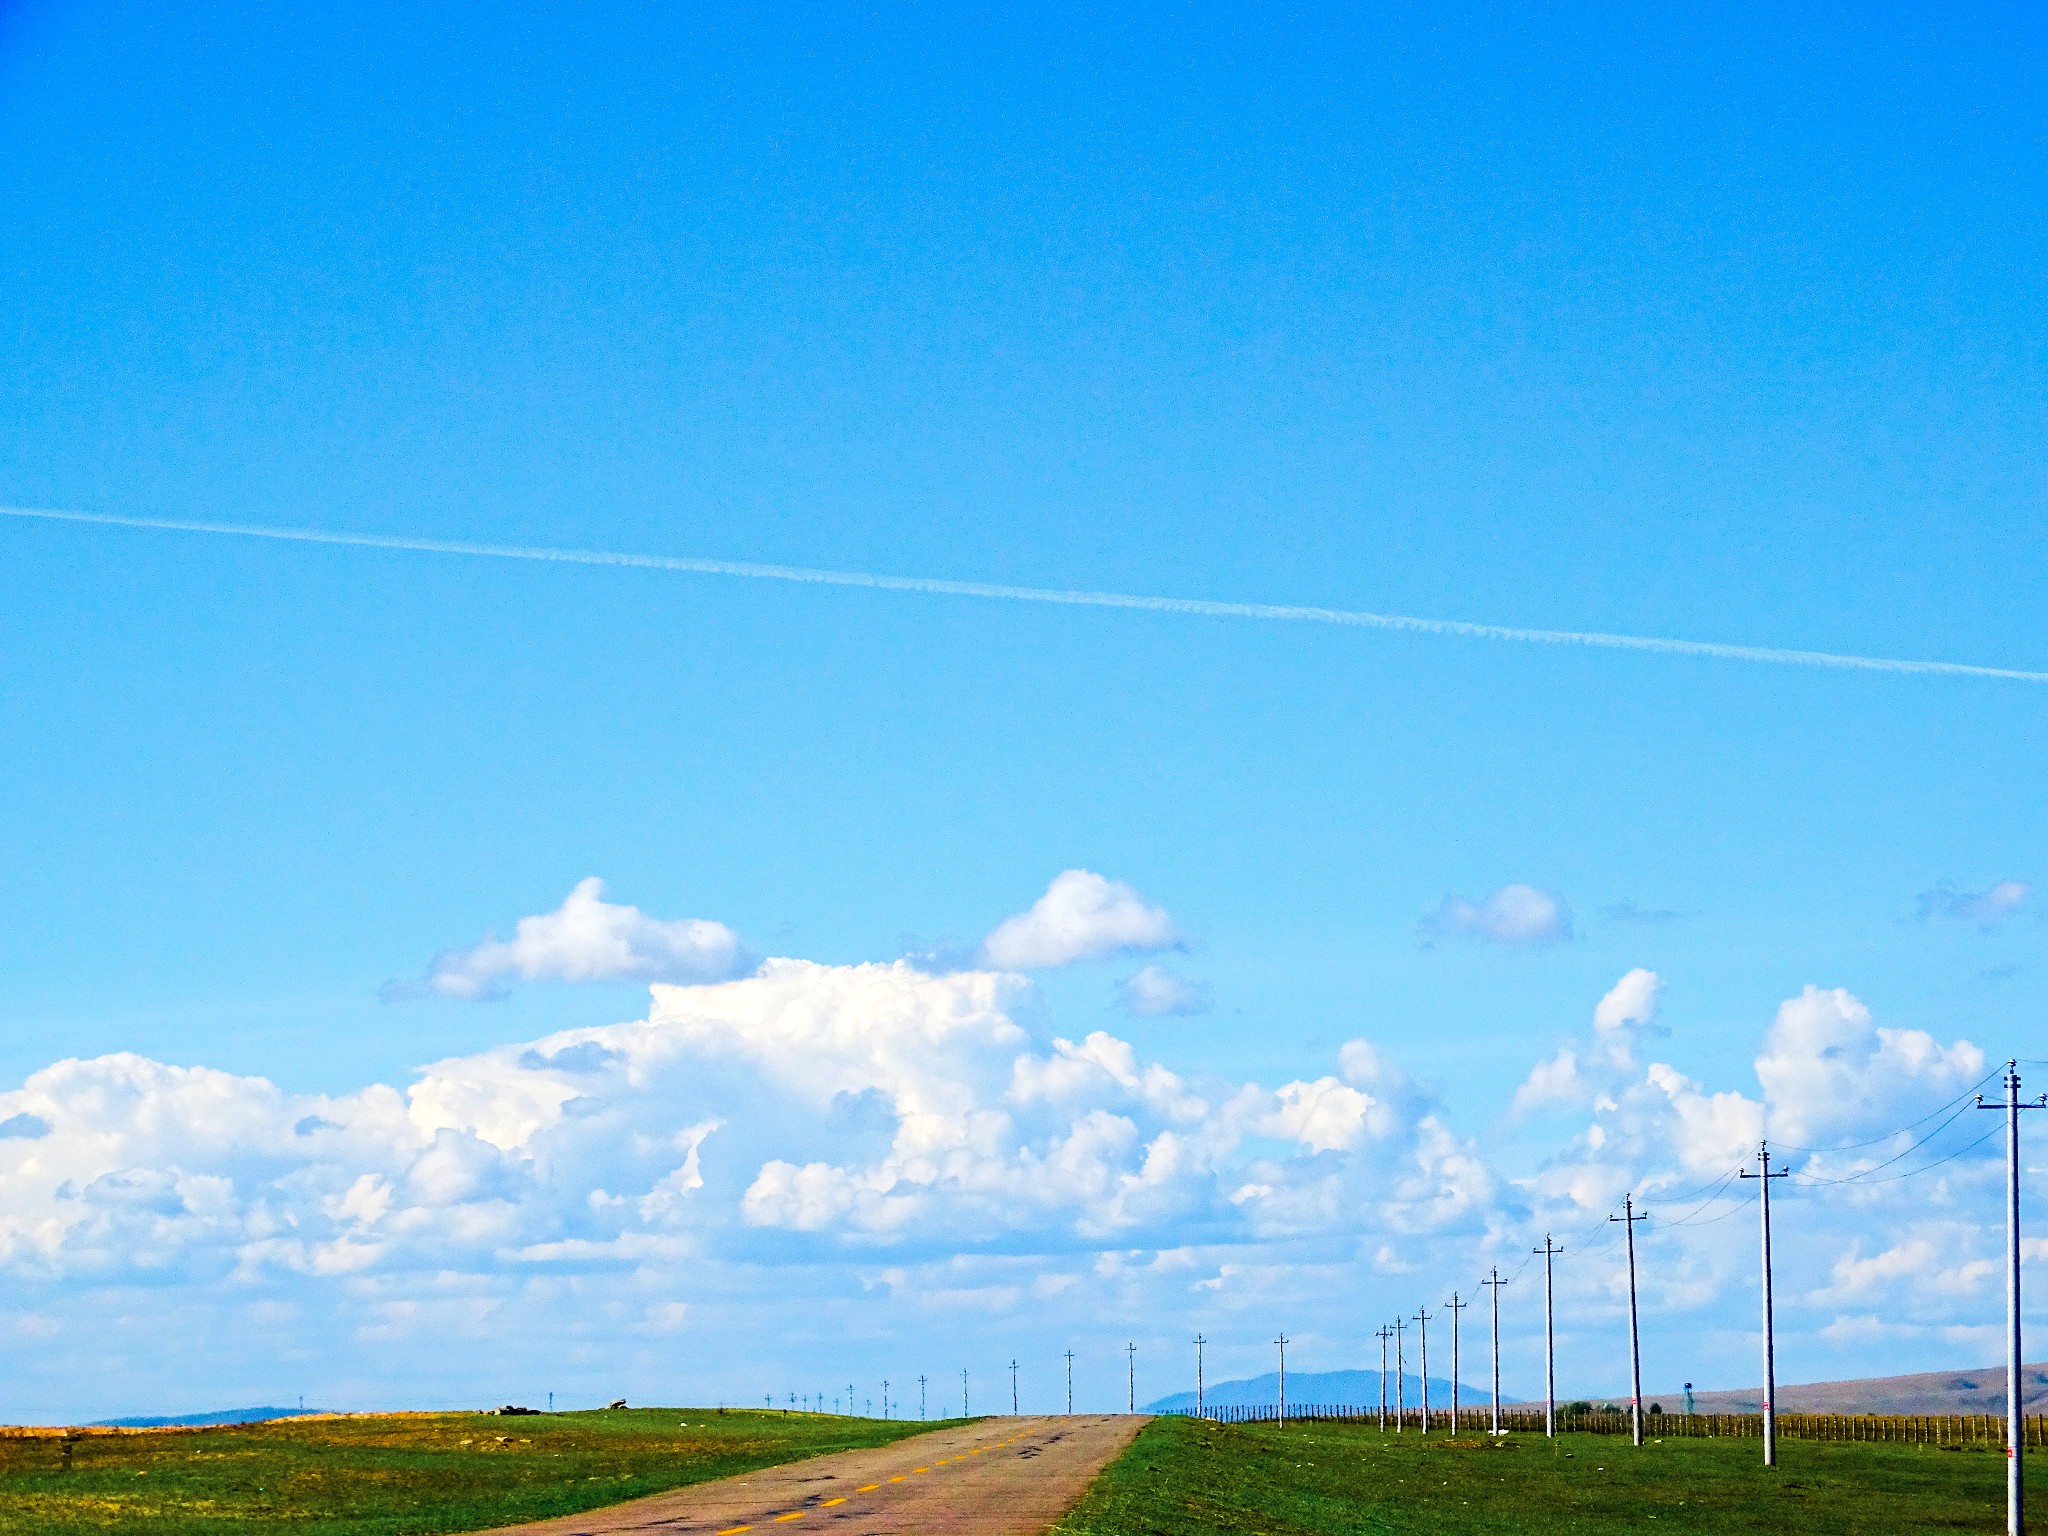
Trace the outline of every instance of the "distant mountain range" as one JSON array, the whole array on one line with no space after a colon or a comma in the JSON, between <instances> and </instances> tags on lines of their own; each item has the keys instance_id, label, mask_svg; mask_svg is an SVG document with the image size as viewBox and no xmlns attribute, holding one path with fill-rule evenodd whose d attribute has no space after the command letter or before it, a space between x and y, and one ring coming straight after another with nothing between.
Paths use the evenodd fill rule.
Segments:
<instances>
[{"instance_id":1,"label":"distant mountain range","mask_svg":"<svg viewBox=\"0 0 2048 1536\"><path fill-rule=\"evenodd\" d=\"M2002 1366L1974 1370L1921 1373L1889 1377L1778 1386L1776 1407L1783 1412L1912 1414L1996 1414L2005 1412L2005 1370ZM1694 1391L1694 1410L1701 1413L1760 1413L1760 1387L1720 1391ZM2023 1366L2021 1377L2025 1410L2031 1413L2048 1412L2048 1363ZM1646 1401L1660 1402L1666 1412L1683 1411L1684 1392L1646 1393Z\"/></svg>"},{"instance_id":2,"label":"distant mountain range","mask_svg":"<svg viewBox=\"0 0 2048 1536\"><path fill-rule=\"evenodd\" d=\"M2005 1411L2004 1367L1803 1384L1779 1384L1777 1406L1783 1412L1898 1414L1996 1414ZM1288 1373L1287 1398L1290 1406L1329 1405L1377 1408L1381 1373L1371 1370ZM1210 1407L1277 1406L1279 1385L1277 1372L1250 1379L1221 1381L1208 1385L1203 1399ZM1694 1391L1693 1406L1698 1413L1759 1413L1761 1390L1753 1388ZM2022 1376L2026 1412L2048 1414L2048 1363L2024 1366ZM1163 1397L1144 1406L1146 1413L1193 1412L1196 1395L1190 1391ZM1645 1392L1645 1406L1655 1403L1668 1413L1684 1412L1684 1391ZM1447 1378L1429 1379L1431 1409L1448 1410L1452 1385ZM1485 1406L1489 1390L1466 1383L1459 1395L1463 1407ZM1406 1405L1413 1410L1421 1405L1422 1381L1412 1374L1404 1377ZM1574 1394L1561 1389L1560 1401L1617 1402L1613 1396ZM1388 1405L1395 1403L1395 1377L1387 1377ZM1503 1403L1529 1407L1530 1399L1503 1398Z\"/></svg>"},{"instance_id":3,"label":"distant mountain range","mask_svg":"<svg viewBox=\"0 0 2048 1536\"><path fill-rule=\"evenodd\" d=\"M327 1410L262 1406L189 1415L132 1417L97 1421L92 1427L143 1428L184 1427L253 1423L322 1413Z\"/></svg>"},{"instance_id":4,"label":"distant mountain range","mask_svg":"<svg viewBox=\"0 0 2048 1536\"><path fill-rule=\"evenodd\" d=\"M1289 1406L1342 1405L1377 1408L1382 1374L1374 1370L1344 1370L1327 1372L1288 1372L1286 1387ZM1209 1383L1203 1395L1206 1407L1276 1406L1280 1397L1278 1372L1253 1378ZM1412 1374L1402 1377L1399 1386L1393 1372L1386 1376L1387 1400L1390 1409L1401 1395L1410 1410L1422 1406L1422 1379ZM1168 1395L1145 1405L1143 1411L1155 1413L1192 1412L1197 1404L1194 1391ZM1446 1378L1429 1378L1429 1401L1432 1409L1448 1410L1451 1402L1451 1382ZM1460 1391L1460 1402L1465 1408L1489 1400L1488 1394L1467 1383Z\"/></svg>"}]
</instances>

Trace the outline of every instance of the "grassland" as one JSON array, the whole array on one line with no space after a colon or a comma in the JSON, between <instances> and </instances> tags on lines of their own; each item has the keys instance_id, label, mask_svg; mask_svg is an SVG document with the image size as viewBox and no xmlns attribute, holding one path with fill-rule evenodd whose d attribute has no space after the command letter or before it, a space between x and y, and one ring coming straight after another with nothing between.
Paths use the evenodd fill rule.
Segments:
<instances>
[{"instance_id":1,"label":"grassland","mask_svg":"<svg viewBox=\"0 0 2048 1536\"><path fill-rule=\"evenodd\" d=\"M776 1412L645 1409L516 1417L457 1414L389 1415L285 1421L251 1426L84 1435L69 1444L53 1434L0 1433L0 1536L71 1536L75 1533L132 1532L160 1536L248 1536L263 1531L301 1536L409 1536L476 1531L528 1519L575 1513L662 1490L837 1450L881 1445L938 1425Z\"/></svg>"},{"instance_id":2,"label":"grassland","mask_svg":"<svg viewBox=\"0 0 2048 1536\"><path fill-rule=\"evenodd\" d=\"M1781 1442L1779 1468L1764 1469L1757 1440L1670 1440L1633 1448L1624 1437L1573 1433L1548 1443L1540 1436L1430 1438L1335 1423L1221 1426L1176 1418L1154 1420L1057 1529L1061 1536L1357 1536L1402 1533L1432 1536L1601 1536L1648 1531L1836 1536L2004 1531L2004 1463L2000 1453L1872 1444ZM2028 1489L2048 1513L2048 1480L2029 1468Z\"/></svg>"}]
</instances>

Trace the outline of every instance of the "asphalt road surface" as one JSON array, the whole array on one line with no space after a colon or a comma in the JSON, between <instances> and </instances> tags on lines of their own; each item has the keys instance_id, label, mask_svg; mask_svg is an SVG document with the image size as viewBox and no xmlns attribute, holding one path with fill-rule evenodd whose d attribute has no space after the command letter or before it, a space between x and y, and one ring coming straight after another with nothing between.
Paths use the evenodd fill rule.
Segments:
<instances>
[{"instance_id":1,"label":"asphalt road surface","mask_svg":"<svg viewBox=\"0 0 2048 1536\"><path fill-rule=\"evenodd\" d=\"M680 1489L584 1514L505 1528L493 1536L625 1536L629 1533L657 1533L661 1536L780 1536L814 1529L832 1536L1042 1536L1079 1498L1097 1474L1127 1446L1145 1421L1143 1415L1000 1418L918 1436L887 1447L832 1454Z\"/></svg>"}]
</instances>

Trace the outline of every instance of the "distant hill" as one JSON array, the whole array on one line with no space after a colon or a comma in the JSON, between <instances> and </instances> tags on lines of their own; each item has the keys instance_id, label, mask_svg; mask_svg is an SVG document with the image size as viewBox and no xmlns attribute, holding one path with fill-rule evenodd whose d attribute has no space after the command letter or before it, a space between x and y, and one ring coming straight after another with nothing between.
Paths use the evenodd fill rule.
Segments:
<instances>
[{"instance_id":1,"label":"distant hill","mask_svg":"<svg viewBox=\"0 0 2048 1536\"><path fill-rule=\"evenodd\" d=\"M323 1413L327 1410L263 1406L190 1415L133 1417L97 1421L92 1427L144 1428L183 1427L253 1423Z\"/></svg>"},{"instance_id":2,"label":"distant hill","mask_svg":"<svg viewBox=\"0 0 2048 1536\"><path fill-rule=\"evenodd\" d=\"M2005 1370L2000 1366L1976 1370L1933 1372L1877 1378L1778 1386L1776 1407L1787 1412L1910 1414L1956 1414L2003 1413L2005 1408ZM1753 1388L1694 1392L1694 1407L1700 1413L1760 1413L1761 1387ZM2048 1412L2048 1363L2023 1366L2021 1378L2026 1412ZM1645 1393L1645 1402L1659 1402L1667 1412L1683 1411L1684 1392Z\"/></svg>"},{"instance_id":3,"label":"distant hill","mask_svg":"<svg viewBox=\"0 0 2048 1536\"><path fill-rule=\"evenodd\" d=\"M1288 1372L1286 1397L1290 1405L1341 1405L1378 1407L1381 1373L1371 1370L1348 1370L1328 1372ZM1278 1372L1248 1379L1209 1383L1203 1396L1207 1407L1275 1406L1279 1397ZM1146 1413L1193 1412L1196 1394L1190 1391L1163 1397L1143 1406ZM1429 1398L1432 1409L1448 1410L1451 1400L1451 1382L1446 1378L1429 1378ZM1414 1410L1422 1405L1422 1380L1413 1374L1403 1377L1406 1406ZM1460 1391L1460 1402L1466 1408L1488 1399L1486 1395L1467 1383ZM1387 1374L1387 1402L1391 1408L1397 1400L1397 1384L1393 1373Z\"/></svg>"}]
</instances>

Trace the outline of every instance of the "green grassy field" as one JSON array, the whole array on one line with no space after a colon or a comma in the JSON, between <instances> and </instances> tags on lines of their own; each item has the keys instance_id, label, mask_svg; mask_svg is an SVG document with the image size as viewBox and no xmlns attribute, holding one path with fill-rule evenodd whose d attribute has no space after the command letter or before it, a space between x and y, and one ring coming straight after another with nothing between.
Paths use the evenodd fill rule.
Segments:
<instances>
[{"instance_id":1,"label":"green grassy field","mask_svg":"<svg viewBox=\"0 0 2048 1536\"><path fill-rule=\"evenodd\" d=\"M522 1520L575 1513L657 1491L832 1451L884 1444L939 1425L775 1412L646 1409L515 1417L447 1414L318 1419L248 1426L88 1436L74 1441L67 1471L61 1441L49 1435L0 1437L0 1536L56 1536L113 1531L165 1536L244 1536L275 1531L304 1536L412 1536L481 1530Z\"/></svg>"},{"instance_id":2,"label":"green grassy field","mask_svg":"<svg viewBox=\"0 0 2048 1536\"><path fill-rule=\"evenodd\" d=\"M1224 1426L1176 1418L1154 1420L1056 1530L1063 1536L1349 1536L1353 1533L1428 1533L1432 1536L1590 1536L1661 1529L1673 1532L1858 1536L1918 1532L2003 1532L2005 1463L1996 1451L1955 1451L1905 1446L1780 1441L1780 1467L1764 1470L1756 1440L1674 1440L1633 1448L1624 1436L1511 1436L1498 1445L1481 1436L1429 1440L1336 1423ZM2048 1517L2048 1472L2038 1461L2029 1468L2028 1489Z\"/></svg>"}]
</instances>

